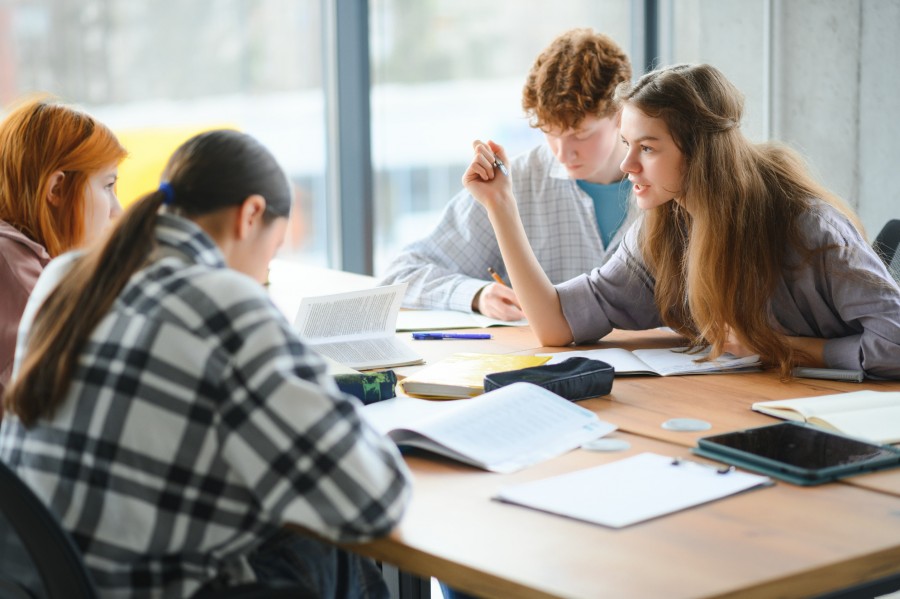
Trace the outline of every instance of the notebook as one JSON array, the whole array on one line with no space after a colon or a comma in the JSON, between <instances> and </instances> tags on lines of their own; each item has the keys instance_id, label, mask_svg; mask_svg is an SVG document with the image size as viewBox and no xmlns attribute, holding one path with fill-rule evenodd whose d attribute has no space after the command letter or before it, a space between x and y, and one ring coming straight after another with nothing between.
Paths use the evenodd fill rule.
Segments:
<instances>
[{"instance_id":1,"label":"notebook","mask_svg":"<svg viewBox=\"0 0 900 599\"><path fill-rule=\"evenodd\" d=\"M378 431L389 436L399 446L418 447L493 472L509 473L562 454L614 430L615 426L599 419L597 415L545 389L529 383L515 383L464 401L434 401L405 397L399 397L365 406L362 416Z\"/></svg>"},{"instance_id":2,"label":"notebook","mask_svg":"<svg viewBox=\"0 0 900 599\"><path fill-rule=\"evenodd\" d=\"M493 499L613 528L620 528L719 499L739 492L772 484L770 477L740 472L729 468L721 469L687 460L680 460L648 452L625 458L599 466L553 477L505 487Z\"/></svg>"},{"instance_id":3,"label":"notebook","mask_svg":"<svg viewBox=\"0 0 900 599\"><path fill-rule=\"evenodd\" d=\"M668 376L753 371L758 370L760 365L759 355L736 358L730 354L725 354L714 360L703 362L697 361L708 354L708 349L697 353L686 353L685 348L643 349L631 351L620 348L608 348L591 350L559 352L538 354L551 357L550 364L558 363L570 357L584 357L605 362L613 366L616 375L649 375Z\"/></svg>"},{"instance_id":4,"label":"notebook","mask_svg":"<svg viewBox=\"0 0 900 599\"><path fill-rule=\"evenodd\" d=\"M473 397L484 392L484 378L486 374L514 370L543 364L550 360L549 356L502 354L457 353L423 368L401 381L400 386L407 395L435 398L460 398Z\"/></svg>"},{"instance_id":5,"label":"notebook","mask_svg":"<svg viewBox=\"0 0 900 599\"><path fill-rule=\"evenodd\" d=\"M900 392L883 392L867 390L853 392L804 398L758 402L752 404L752 410L782 419L805 422L853 436L879 443L900 443Z\"/></svg>"}]
</instances>

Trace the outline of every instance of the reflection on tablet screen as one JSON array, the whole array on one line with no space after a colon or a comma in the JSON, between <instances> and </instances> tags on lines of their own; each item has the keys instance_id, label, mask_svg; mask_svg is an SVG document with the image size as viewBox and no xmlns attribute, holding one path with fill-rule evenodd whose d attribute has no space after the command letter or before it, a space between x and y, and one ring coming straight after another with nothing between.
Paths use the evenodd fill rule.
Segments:
<instances>
[{"instance_id":1,"label":"reflection on tablet screen","mask_svg":"<svg viewBox=\"0 0 900 599\"><path fill-rule=\"evenodd\" d=\"M884 457L895 456L894 452L876 445L830 433L810 427L800 426L789 423L785 423L708 437L704 440L709 443L749 453L804 469L818 469L855 463L866 462Z\"/></svg>"}]
</instances>

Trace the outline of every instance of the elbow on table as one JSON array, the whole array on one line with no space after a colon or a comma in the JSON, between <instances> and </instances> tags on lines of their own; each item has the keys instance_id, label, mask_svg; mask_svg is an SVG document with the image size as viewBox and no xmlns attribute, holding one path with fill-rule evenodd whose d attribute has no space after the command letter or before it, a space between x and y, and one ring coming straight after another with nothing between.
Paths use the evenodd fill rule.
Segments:
<instances>
[{"instance_id":1,"label":"elbow on table","mask_svg":"<svg viewBox=\"0 0 900 599\"><path fill-rule=\"evenodd\" d=\"M567 327L563 330L559 327L555 327L547 329L542 329L532 326L533 331L543 347L565 347L571 345L574 339Z\"/></svg>"}]
</instances>

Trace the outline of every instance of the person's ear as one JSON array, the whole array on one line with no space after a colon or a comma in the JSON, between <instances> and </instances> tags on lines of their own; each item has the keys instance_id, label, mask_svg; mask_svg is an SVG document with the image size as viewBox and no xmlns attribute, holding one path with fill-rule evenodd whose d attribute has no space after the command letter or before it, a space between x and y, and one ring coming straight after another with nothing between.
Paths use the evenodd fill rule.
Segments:
<instances>
[{"instance_id":1,"label":"person's ear","mask_svg":"<svg viewBox=\"0 0 900 599\"><path fill-rule=\"evenodd\" d=\"M238 219L236 225L236 235L239 240L248 237L251 231L262 222L266 207L266 202L262 195L255 194L246 198L239 207L238 214Z\"/></svg>"},{"instance_id":2,"label":"person's ear","mask_svg":"<svg viewBox=\"0 0 900 599\"><path fill-rule=\"evenodd\" d=\"M58 170L49 175L46 200L54 207L58 207L62 200L62 186L66 175L63 171Z\"/></svg>"}]
</instances>

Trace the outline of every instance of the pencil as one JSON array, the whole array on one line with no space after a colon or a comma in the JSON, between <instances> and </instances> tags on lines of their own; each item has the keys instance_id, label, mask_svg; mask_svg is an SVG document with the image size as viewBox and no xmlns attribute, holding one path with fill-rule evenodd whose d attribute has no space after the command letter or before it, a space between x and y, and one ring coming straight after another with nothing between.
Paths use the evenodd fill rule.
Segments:
<instances>
[{"instance_id":1,"label":"pencil","mask_svg":"<svg viewBox=\"0 0 900 599\"><path fill-rule=\"evenodd\" d=\"M501 285L506 286L507 286L503 279L501 278L493 268L489 266L488 269L487 269L491 276L495 281Z\"/></svg>"}]
</instances>

